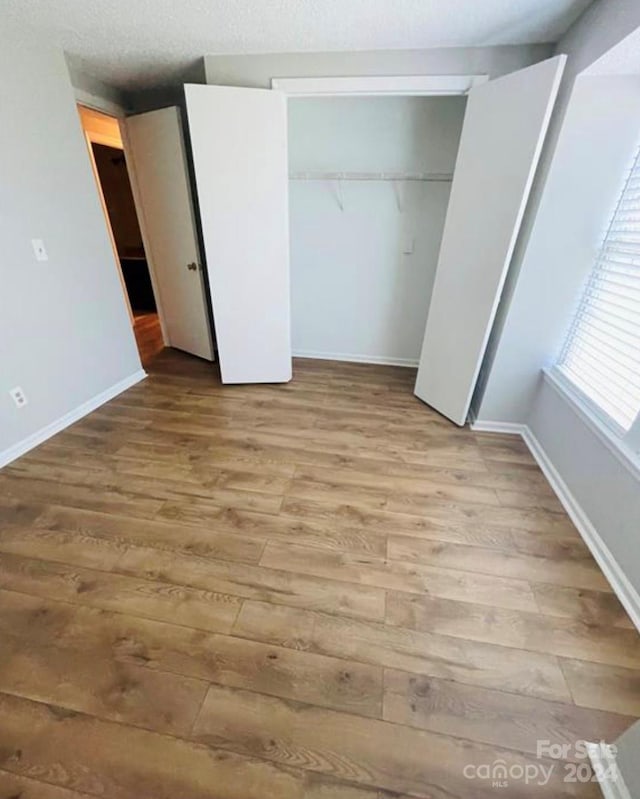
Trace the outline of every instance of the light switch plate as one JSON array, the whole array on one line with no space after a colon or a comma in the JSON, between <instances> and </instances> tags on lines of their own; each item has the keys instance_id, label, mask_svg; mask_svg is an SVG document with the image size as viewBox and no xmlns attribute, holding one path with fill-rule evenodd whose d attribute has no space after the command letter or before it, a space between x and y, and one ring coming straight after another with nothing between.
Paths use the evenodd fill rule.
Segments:
<instances>
[{"instance_id":1,"label":"light switch plate","mask_svg":"<svg viewBox=\"0 0 640 799\"><path fill-rule=\"evenodd\" d=\"M405 236L403 242L403 249L402 251L404 255L413 255L415 248L415 238L412 236Z\"/></svg>"},{"instance_id":2,"label":"light switch plate","mask_svg":"<svg viewBox=\"0 0 640 799\"><path fill-rule=\"evenodd\" d=\"M43 241L39 239L32 239L31 241L35 256L37 261L48 261L48 256Z\"/></svg>"}]
</instances>

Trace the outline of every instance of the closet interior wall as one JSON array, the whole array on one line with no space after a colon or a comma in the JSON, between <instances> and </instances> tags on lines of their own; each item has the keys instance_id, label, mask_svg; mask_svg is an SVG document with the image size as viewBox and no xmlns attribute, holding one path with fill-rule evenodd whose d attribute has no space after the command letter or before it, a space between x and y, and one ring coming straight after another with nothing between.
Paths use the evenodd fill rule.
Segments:
<instances>
[{"instance_id":1,"label":"closet interior wall","mask_svg":"<svg viewBox=\"0 0 640 799\"><path fill-rule=\"evenodd\" d=\"M354 97L290 98L288 105L290 190L292 340L294 355L413 366L418 363L465 109L466 97L398 97Z\"/></svg>"}]
</instances>

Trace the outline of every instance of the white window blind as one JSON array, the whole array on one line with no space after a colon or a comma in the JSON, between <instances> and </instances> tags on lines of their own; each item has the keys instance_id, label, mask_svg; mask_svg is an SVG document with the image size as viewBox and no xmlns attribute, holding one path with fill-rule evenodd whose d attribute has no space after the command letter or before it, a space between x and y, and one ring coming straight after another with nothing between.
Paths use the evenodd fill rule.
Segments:
<instances>
[{"instance_id":1,"label":"white window blind","mask_svg":"<svg viewBox=\"0 0 640 799\"><path fill-rule=\"evenodd\" d=\"M640 411L640 151L633 164L572 324L558 364L565 376L611 419L625 431L629 430Z\"/></svg>"}]
</instances>

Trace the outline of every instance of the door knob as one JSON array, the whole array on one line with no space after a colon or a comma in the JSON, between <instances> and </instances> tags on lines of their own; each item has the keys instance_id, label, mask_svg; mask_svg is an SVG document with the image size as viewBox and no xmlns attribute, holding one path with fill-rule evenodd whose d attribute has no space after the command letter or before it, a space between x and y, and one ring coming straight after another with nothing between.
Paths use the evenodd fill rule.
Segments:
<instances>
[{"instance_id":1,"label":"door knob","mask_svg":"<svg viewBox=\"0 0 640 799\"><path fill-rule=\"evenodd\" d=\"M197 264L198 263L192 262L188 264L187 265L187 269L190 271L196 271L198 267Z\"/></svg>"}]
</instances>

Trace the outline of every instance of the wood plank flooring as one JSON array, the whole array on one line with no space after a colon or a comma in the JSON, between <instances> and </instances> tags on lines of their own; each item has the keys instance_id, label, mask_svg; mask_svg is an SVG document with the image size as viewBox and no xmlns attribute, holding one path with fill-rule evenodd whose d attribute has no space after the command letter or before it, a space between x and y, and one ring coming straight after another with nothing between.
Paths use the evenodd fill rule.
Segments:
<instances>
[{"instance_id":1,"label":"wood plank flooring","mask_svg":"<svg viewBox=\"0 0 640 799\"><path fill-rule=\"evenodd\" d=\"M581 739L612 741L640 716L640 638L521 441L457 428L412 397L412 370L297 360L291 384L221 387L210 364L165 349L150 365L151 377L0 472L0 798L87 799L380 799L490 797L596 797L595 783L565 782L566 762L536 757L538 740L570 745ZM499 790L471 769L501 761L517 775ZM552 767L546 784L526 783L517 772Z\"/></svg>"},{"instance_id":2,"label":"wood plank flooring","mask_svg":"<svg viewBox=\"0 0 640 799\"><path fill-rule=\"evenodd\" d=\"M158 315L156 312L134 312L134 333L140 356L143 366L148 366L153 360L164 348L164 343Z\"/></svg>"}]
</instances>

